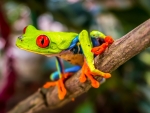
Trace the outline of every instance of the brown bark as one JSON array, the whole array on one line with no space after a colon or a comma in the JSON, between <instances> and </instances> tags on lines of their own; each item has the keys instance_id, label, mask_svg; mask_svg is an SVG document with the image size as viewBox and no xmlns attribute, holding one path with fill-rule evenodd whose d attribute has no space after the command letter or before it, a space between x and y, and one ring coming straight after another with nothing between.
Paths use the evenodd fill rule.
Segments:
<instances>
[{"instance_id":1,"label":"brown bark","mask_svg":"<svg viewBox=\"0 0 150 113\"><path fill-rule=\"evenodd\" d=\"M96 68L105 72L111 72L116 69L121 65L131 58L136 55L142 51L146 48L150 46L150 19L148 20L139 26L134 29L130 32L121 38L117 40L101 55L96 57L95 60L95 64ZM77 97L87 91L91 88L90 82L88 81L84 83L80 83L79 81L80 71L73 76L65 82L65 86L66 86L68 92L65 98L66 99L60 100L58 99L57 88L55 87L51 88L47 90L43 89L40 90L42 91L38 91L14 107L9 113L25 113L23 112L30 113L35 113L42 110L47 109L52 109L57 108L62 106L68 102L73 98ZM96 77L97 80L103 79L100 77Z\"/></svg>"}]
</instances>

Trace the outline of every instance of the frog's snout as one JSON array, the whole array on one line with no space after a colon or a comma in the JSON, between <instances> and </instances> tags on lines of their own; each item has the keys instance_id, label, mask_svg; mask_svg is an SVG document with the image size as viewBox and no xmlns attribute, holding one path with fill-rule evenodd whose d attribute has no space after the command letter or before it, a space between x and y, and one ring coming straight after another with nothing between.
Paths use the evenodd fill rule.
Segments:
<instances>
[{"instance_id":1,"label":"frog's snout","mask_svg":"<svg viewBox=\"0 0 150 113\"><path fill-rule=\"evenodd\" d=\"M17 38L22 41L23 37L22 35Z\"/></svg>"}]
</instances>

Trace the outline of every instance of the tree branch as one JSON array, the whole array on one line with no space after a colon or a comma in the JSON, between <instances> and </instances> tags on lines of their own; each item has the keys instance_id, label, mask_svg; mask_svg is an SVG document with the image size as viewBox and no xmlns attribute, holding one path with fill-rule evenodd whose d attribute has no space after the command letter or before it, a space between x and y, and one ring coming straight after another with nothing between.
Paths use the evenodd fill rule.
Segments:
<instances>
[{"instance_id":1,"label":"tree branch","mask_svg":"<svg viewBox=\"0 0 150 113\"><path fill-rule=\"evenodd\" d=\"M96 68L105 72L111 72L116 69L121 65L131 58L139 53L146 48L150 46L150 19L148 20L139 26L134 29L130 32L121 38L117 40L101 55L96 57L95 60L95 64ZM25 113L23 112L29 113L33 113L46 109L52 109L60 107L69 102L72 98L77 97L87 91L91 88L91 85L89 81L82 83L79 82L80 71L73 76L65 82L65 86L66 86L68 92L66 97L64 98L66 99L60 100L58 99L57 88L55 87L47 89L49 90L42 89L39 91L38 91L14 107L9 113ZM96 77L97 80L101 80L103 78L99 77Z\"/></svg>"}]
</instances>

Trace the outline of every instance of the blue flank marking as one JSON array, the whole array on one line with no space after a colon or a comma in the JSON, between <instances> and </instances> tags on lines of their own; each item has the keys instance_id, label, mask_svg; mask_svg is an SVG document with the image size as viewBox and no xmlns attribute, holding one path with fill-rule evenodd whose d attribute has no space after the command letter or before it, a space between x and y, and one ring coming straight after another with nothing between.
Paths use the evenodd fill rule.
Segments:
<instances>
[{"instance_id":1,"label":"blue flank marking","mask_svg":"<svg viewBox=\"0 0 150 113\"><path fill-rule=\"evenodd\" d=\"M100 45L97 39L95 38L91 38L93 45L93 47L99 46Z\"/></svg>"},{"instance_id":2,"label":"blue flank marking","mask_svg":"<svg viewBox=\"0 0 150 113\"><path fill-rule=\"evenodd\" d=\"M65 69L64 72L66 73L70 72L74 73L81 69L81 66L73 66L73 67ZM59 74L59 72L57 71L53 73L52 73L50 77L50 78L52 81L56 81L56 80L60 79Z\"/></svg>"},{"instance_id":3,"label":"blue flank marking","mask_svg":"<svg viewBox=\"0 0 150 113\"><path fill-rule=\"evenodd\" d=\"M71 72L74 73L80 70L81 68L81 66L75 66L65 69L65 73Z\"/></svg>"},{"instance_id":4,"label":"blue flank marking","mask_svg":"<svg viewBox=\"0 0 150 113\"><path fill-rule=\"evenodd\" d=\"M52 73L50 76L50 79L53 80L55 80L61 78L61 73L65 73L63 72L64 70L63 65L60 58L56 57L56 67L58 71L57 70L58 74L53 73L55 74Z\"/></svg>"},{"instance_id":5,"label":"blue flank marking","mask_svg":"<svg viewBox=\"0 0 150 113\"><path fill-rule=\"evenodd\" d=\"M79 39L78 38L80 37L76 36L72 41L68 49L66 50L72 49L77 43L78 41L79 43Z\"/></svg>"},{"instance_id":6,"label":"blue flank marking","mask_svg":"<svg viewBox=\"0 0 150 113\"><path fill-rule=\"evenodd\" d=\"M64 68L62 62L60 58L56 57L56 65L58 72L63 73Z\"/></svg>"}]
</instances>

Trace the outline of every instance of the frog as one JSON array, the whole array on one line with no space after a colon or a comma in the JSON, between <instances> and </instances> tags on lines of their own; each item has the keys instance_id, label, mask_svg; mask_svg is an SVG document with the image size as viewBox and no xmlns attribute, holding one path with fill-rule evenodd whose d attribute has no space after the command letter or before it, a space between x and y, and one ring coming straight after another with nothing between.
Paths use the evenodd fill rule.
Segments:
<instances>
[{"instance_id":1,"label":"frog","mask_svg":"<svg viewBox=\"0 0 150 113\"><path fill-rule=\"evenodd\" d=\"M94 30L89 33L87 30L83 30L79 33L71 32L64 32L48 31L44 31L36 29L33 25L27 25L23 30L23 31L22 35L17 37L16 42L16 46L21 49L38 54L40 54L49 57L55 57L56 59L56 65L57 71L51 74L50 77L50 81L46 82L43 86L43 88L49 88L55 86L57 86L58 92L58 97L60 100L64 99L67 93L67 90L65 86L65 81L72 75L76 72L80 70L81 70L81 74L79 78L79 82L83 83L87 81L87 79L90 80L92 87L97 88L100 86L100 82L95 79L94 76L100 76L106 79L111 77L110 73L103 72L97 69L96 68L94 64L94 58L98 55L102 54L114 41L112 37L111 36L107 36L101 32L97 30ZM65 60L76 66L65 69L63 63L61 59Z\"/></svg>"}]
</instances>

